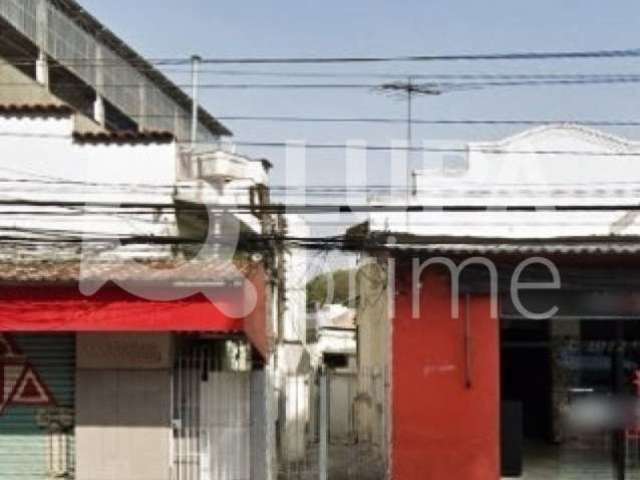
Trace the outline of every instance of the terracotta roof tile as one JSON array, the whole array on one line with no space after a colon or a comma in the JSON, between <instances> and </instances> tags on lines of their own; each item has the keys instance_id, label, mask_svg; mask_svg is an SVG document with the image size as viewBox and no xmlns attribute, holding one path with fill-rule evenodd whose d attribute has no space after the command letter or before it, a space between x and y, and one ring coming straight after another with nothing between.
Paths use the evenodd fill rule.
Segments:
<instances>
[{"instance_id":1,"label":"terracotta roof tile","mask_svg":"<svg viewBox=\"0 0 640 480\"><path fill-rule=\"evenodd\" d=\"M180 284L200 283L213 284L231 284L238 283L256 268L256 264L248 262L229 262L217 260L202 262L188 262L184 260L172 259L139 261L135 263L126 263L117 260L111 261L87 262L83 264L78 260L34 260L13 262L5 261L0 262L0 284L9 285L42 285L77 284L82 276L83 280L119 281L117 282L134 281L142 284L173 286Z\"/></svg>"},{"instance_id":2,"label":"terracotta roof tile","mask_svg":"<svg viewBox=\"0 0 640 480\"><path fill-rule=\"evenodd\" d=\"M74 114L75 112L72 108L66 105L52 104L0 104L0 116L19 117L68 117Z\"/></svg>"},{"instance_id":3,"label":"terracotta roof tile","mask_svg":"<svg viewBox=\"0 0 640 480\"><path fill-rule=\"evenodd\" d=\"M104 133L100 132L74 132L73 138L76 143L85 144L165 144L172 143L175 139L174 135L170 132L162 131L144 131L140 132L130 131L117 131L115 132L108 132Z\"/></svg>"}]
</instances>

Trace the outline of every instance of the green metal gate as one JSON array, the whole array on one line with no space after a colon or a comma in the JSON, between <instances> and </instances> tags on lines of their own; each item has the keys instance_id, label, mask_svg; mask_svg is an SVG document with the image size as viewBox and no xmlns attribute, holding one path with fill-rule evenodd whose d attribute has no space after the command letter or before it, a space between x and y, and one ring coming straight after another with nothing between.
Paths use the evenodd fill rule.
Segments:
<instances>
[{"instance_id":1,"label":"green metal gate","mask_svg":"<svg viewBox=\"0 0 640 480\"><path fill-rule=\"evenodd\" d=\"M44 335L0 334L0 420L0 480L37 480L74 477L74 399L75 377L75 335Z\"/></svg>"}]
</instances>

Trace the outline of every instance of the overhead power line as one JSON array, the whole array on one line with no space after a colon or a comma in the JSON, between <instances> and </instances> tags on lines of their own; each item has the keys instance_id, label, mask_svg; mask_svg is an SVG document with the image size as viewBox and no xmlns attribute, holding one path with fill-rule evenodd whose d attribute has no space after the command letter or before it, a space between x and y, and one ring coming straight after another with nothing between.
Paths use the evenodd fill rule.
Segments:
<instances>
[{"instance_id":1,"label":"overhead power line","mask_svg":"<svg viewBox=\"0 0 640 480\"><path fill-rule=\"evenodd\" d=\"M522 73L515 74L511 73L439 73L401 72L385 73L360 71L356 72L344 71L340 72L300 71L275 71L236 69L232 70L224 69L201 69L200 73L215 76L246 77L289 78L339 78L343 79L348 78L380 79L387 80L411 78L417 80L527 80L560 79L607 78L630 76L640 76L640 74L629 72L607 73ZM191 70L184 68L161 68L162 71L170 73L181 73L188 74Z\"/></svg>"},{"instance_id":2,"label":"overhead power line","mask_svg":"<svg viewBox=\"0 0 640 480\"><path fill-rule=\"evenodd\" d=\"M564 78L552 79L530 80L463 81L449 82L415 83L416 88L431 89L437 89L445 92L474 90L503 87L533 87L556 86L593 85L631 84L640 83L640 76L636 75L615 77L611 76L605 77ZM198 88L208 90L370 90L383 89L389 84L367 83L201 83ZM100 88L119 89L129 89L152 88L151 85L136 83L110 83L101 85ZM57 89L76 89L81 86L76 83L54 83L53 87ZM0 82L0 86L21 88L33 84L26 82ZM175 84L180 88L190 88L191 84Z\"/></svg>"},{"instance_id":3,"label":"overhead power line","mask_svg":"<svg viewBox=\"0 0 640 480\"><path fill-rule=\"evenodd\" d=\"M406 72L373 72L360 71L356 72L348 71L337 72L307 71L277 71L242 69L204 69L199 70L199 74L206 74L214 76L249 77L298 78L355 78L382 79L386 80L411 78L415 79L446 80L520 80L567 79L612 78L640 76L640 74L630 72L598 73L575 73L571 72L565 73L438 73ZM154 67L155 70L160 70L167 73L188 74L192 73L191 65L182 67ZM132 65L121 63L86 63L78 66L93 68L100 66L116 69L128 68ZM0 61L0 66L7 65L35 67L37 59L30 60ZM48 68L68 68L67 65L52 63Z\"/></svg>"},{"instance_id":4,"label":"overhead power line","mask_svg":"<svg viewBox=\"0 0 640 480\"><path fill-rule=\"evenodd\" d=\"M411 121L417 125L538 125L571 124L585 126L635 127L640 125L640 121L616 121L602 120L542 119L537 120L529 119L415 119ZM215 117L222 121L274 122L279 123L358 123L405 124L407 119L399 118L369 117L323 117L301 116L253 116L231 115L223 115Z\"/></svg>"},{"instance_id":5,"label":"overhead power line","mask_svg":"<svg viewBox=\"0 0 640 480\"><path fill-rule=\"evenodd\" d=\"M415 125L492 125L497 126L502 125L525 126L569 124L580 126L603 127L640 127L640 120L601 120L560 118L556 119L418 119L414 118L411 122ZM322 123L371 124L406 124L406 118L375 117L332 117L285 115L216 115L216 119L223 121L252 122L295 123ZM140 119L147 118L191 118L186 114L131 114L132 118Z\"/></svg>"},{"instance_id":6,"label":"overhead power line","mask_svg":"<svg viewBox=\"0 0 640 480\"><path fill-rule=\"evenodd\" d=\"M640 157L640 151L628 151L620 152L589 150L572 150L552 149L546 150L540 149L536 150L484 148L480 147L440 147L396 145L391 146L379 145L327 143L307 143L296 141L285 142L279 141L241 141L233 141L234 146L274 148L302 148L312 150L342 150L346 149L372 151L395 151L445 153L457 153L464 154L472 152L499 155L570 155L596 157ZM28 132L6 132L0 132L0 137L19 138L40 138L73 140L73 136L65 134ZM217 142L198 142L197 145L204 146L221 146ZM220 150L202 151L197 152L201 154L213 153ZM184 142L176 141L175 144L182 144L191 145L191 142Z\"/></svg>"},{"instance_id":7,"label":"overhead power line","mask_svg":"<svg viewBox=\"0 0 640 480\"><path fill-rule=\"evenodd\" d=\"M310 56L290 57L229 57L225 58L215 57L206 57L202 59L202 64L318 64L381 63L424 62L495 61L548 60L591 59L631 58L640 57L640 47L631 49L568 51L532 51L514 52L441 54L386 56L341 56L319 57ZM192 62L190 57L174 57L145 59L138 62L130 60L102 60L70 57L68 58L55 58L57 62L72 65L84 66L113 64L120 65L124 63L131 65L139 64L144 67L151 65L171 66L188 65ZM14 57L12 61L34 61L31 56L24 57Z\"/></svg>"},{"instance_id":8,"label":"overhead power line","mask_svg":"<svg viewBox=\"0 0 640 480\"><path fill-rule=\"evenodd\" d=\"M202 59L204 64L273 64L354 63L425 62L475 61L518 60L584 59L621 58L640 57L640 49L580 51L561 51L515 52L480 54L411 55L407 56L377 57L277 57L211 58Z\"/></svg>"},{"instance_id":9,"label":"overhead power line","mask_svg":"<svg viewBox=\"0 0 640 480\"><path fill-rule=\"evenodd\" d=\"M179 205L175 203L145 202L123 202L119 204L112 202L87 201L43 200L11 199L0 199L0 206L9 207L41 207L64 208L103 208L112 209L116 206L122 213L132 211L147 213L154 211L175 211L200 213L207 210L217 213L229 213L248 212L278 214L320 214L351 213L394 213L415 212L464 212L475 213L498 212L530 212L534 213L555 212L615 212L628 211L635 212L640 211L640 204L632 202L623 204L541 205L506 204L502 205L450 205L446 204L438 205L376 204L286 204L250 205L246 204L232 205ZM49 212L53 215L61 215L61 212Z\"/></svg>"},{"instance_id":10,"label":"overhead power line","mask_svg":"<svg viewBox=\"0 0 640 480\"><path fill-rule=\"evenodd\" d=\"M5 196L12 187L18 193L31 186L41 193L58 192L60 188L70 194L72 187L78 187L84 194L96 192L100 193L109 192L142 193L146 195L150 193L157 193L161 195L174 194L177 188L181 192L200 188L192 185L161 184L121 183L100 182L64 179L34 178L20 178L0 177L0 183ZM456 181L455 192L473 196L478 194L477 189L487 190L487 188L514 188L526 190L539 187L570 189L582 189L581 194L587 194L586 187L595 188L594 192L601 198L608 196L614 196L618 198L631 194L635 196L640 194L640 180L584 182L511 182L486 182L478 180L467 180L459 177ZM443 189L449 191L453 189L449 186L433 186L417 189L412 187L384 184L348 185L325 184L321 185L270 185L269 189L272 193L291 192L302 194L307 193L325 193L335 195L341 193L368 193L395 191L403 193L408 189L417 193L435 193L441 198ZM225 190L229 192L246 192L246 186L226 185Z\"/></svg>"},{"instance_id":11,"label":"overhead power line","mask_svg":"<svg viewBox=\"0 0 640 480\"><path fill-rule=\"evenodd\" d=\"M439 153L454 153L465 154L470 152L501 155L565 155L588 156L617 157L640 157L640 151L636 152L619 152L586 150L582 151L578 150L558 150L554 149L546 150L516 150L489 148L447 147L405 146L400 145L394 146L357 144L305 143L296 142L244 141L233 141L234 145L248 147L279 148L300 148L312 150L342 150L346 149L372 151L409 151Z\"/></svg>"}]
</instances>

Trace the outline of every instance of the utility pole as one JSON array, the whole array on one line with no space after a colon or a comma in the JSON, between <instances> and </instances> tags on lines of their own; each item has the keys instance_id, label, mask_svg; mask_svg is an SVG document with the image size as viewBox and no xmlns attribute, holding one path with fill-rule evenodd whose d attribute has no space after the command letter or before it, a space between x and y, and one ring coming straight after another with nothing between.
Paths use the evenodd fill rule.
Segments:
<instances>
[{"instance_id":1,"label":"utility pole","mask_svg":"<svg viewBox=\"0 0 640 480\"><path fill-rule=\"evenodd\" d=\"M407 144L410 149L412 147L413 131L412 133L413 123L413 106L412 108L413 100L414 86L412 77L408 77L406 86L407 90Z\"/></svg>"},{"instance_id":2,"label":"utility pole","mask_svg":"<svg viewBox=\"0 0 640 480\"><path fill-rule=\"evenodd\" d=\"M196 54L191 57L192 65L192 108L191 131L190 140L192 154L197 146L198 136L199 98L198 100L199 92L199 71L202 58Z\"/></svg>"}]
</instances>

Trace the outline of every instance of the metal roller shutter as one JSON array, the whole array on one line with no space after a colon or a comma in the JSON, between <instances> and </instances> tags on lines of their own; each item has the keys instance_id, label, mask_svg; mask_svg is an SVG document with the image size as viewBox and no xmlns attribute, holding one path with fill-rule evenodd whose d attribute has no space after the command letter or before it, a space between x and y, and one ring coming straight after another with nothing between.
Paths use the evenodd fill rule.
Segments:
<instances>
[{"instance_id":1,"label":"metal roller shutter","mask_svg":"<svg viewBox=\"0 0 640 480\"><path fill-rule=\"evenodd\" d=\"M3 386L0 392L0 480L41 480L55 478L74 478L74 407L75 367L75 343L73 335L26 335L0 334L0 382Z\"/></svg>"}]
</instances>

